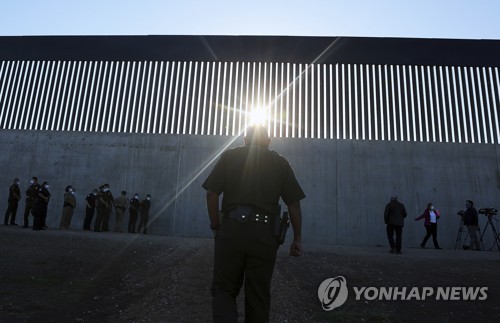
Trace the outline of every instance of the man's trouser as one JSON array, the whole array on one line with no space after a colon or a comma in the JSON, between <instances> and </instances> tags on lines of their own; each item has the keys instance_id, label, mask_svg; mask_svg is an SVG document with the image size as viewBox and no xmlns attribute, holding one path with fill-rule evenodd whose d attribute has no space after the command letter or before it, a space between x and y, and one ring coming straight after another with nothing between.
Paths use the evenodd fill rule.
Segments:
<instances>
[{"instance_id":1,"label":"man's trouser","mask_svg":"<svg viewBox=\"0 0 500 323\"><path fill-rule=\"evenodd\" d=\"M470 238L470 244L469 249L472 250L481 250L480 243L479 239L478 238L479 226L478 226L470 225L472 226L467 226Z\"/></svg>"},{"instance_id":2,"label":"man's trouser","mask_svg":"<svg viewBox=\"0 0 500 323\"><path fill-rule=\"evenodd\" d=\"M105 208L105 211L103 215L102 222L102 230L105 231L109 231L109 223L111 211L111 208Z\"/></svg>"},{"instance_id":3,"label":"man's trouser","mask_svg":"<svg viewBox=\"0 0 500 323\"><path fill-rule=\"evenodd\" d=\"M41 201L40 201L35 204L33 209L34 217L33 226L33 230L42 230L44 225L44 218L47 214L48 204Z\"/></svg>"},{"instance_id":4,"label":"man's trouser","mask_svg":"<svg viewBox=\"0 0 500 323\"><path fill-rule=\"evenodd\" d=\"M129 214L130 214L128 226L128 232L131 233L135 233L135 231L138 215L138 211L137 211L133 209L129 209Z\"/></svg>"},{"instance_id":5,"label":"man's trouser","mask_svg":"<svg viewBox=\"0 0 500 323\"><path fill-rule=\"evenodd\" d=\"M213 301L212 305L214 322L237 322L238 316L236 298L243 284L245 292L245 322L268 322L270 309L270 286L276 258L276 253L279 245L276 237L272 232L272 225L258 222L242 222L226 217L221 224L215 240L213 282L212 289Z\"/></svg>"},{"instance_id":6,"label":"man's trouser","mask_svg":"<svg viewBox=\"0 0 500 323\"><path fill-rule=\"evenodd\" d=\"M95 222L94 229L95 232L99 232L102 230L104 230L103 222L107 209L104 207L97 207L97 214Z\"/></svg>"},{"instance_id":7,"label":"man's trouser","mask_svg":"<svg viewBox=\"0 0 500 323\"><path fill-rule=\"evenodd\" d=\"M138 233L142 233L147 234L147 226L149 217L149 213L141 213L141 216L138 228Z\"/></svg>"},{"instance_id":8,"label":"man's trouser","mask_svg":"<svg viewBox=\"0 0 500 323\"><path fill-rule=\"evenodd\" d=\"M95 209L96 208L92 208L86 207L86 214L85 216L83 229L86 230L91 230L91 223L94 215Z\"/></svg>"},{"instance_id":9,"label":"man's trouser","mask_svg":"<svg viewBox=\"0 0 500 323\"><path fill-rule=\"evenodd\" d=\"M26 199L26 204L24 214L24 227L28 227L29 225L29 215L31 212L34 216L34 200L30 199Z\"/></svg>"},{"instance_id":10,"label":"man's trouser","mask_svg":"<svg viewBox=\"0 0 500 323\"><path fill-rule=\"evenodd\" d=\"M402 231L403 227L390 224L387 224L386 228L388 241L389 241L390 247L396 251L401 251L402 245ZM394 242L394 232L396 235L396 239Z\"/></svg>"},{"instance_id":11,"label":"man's trouser","mask_svg":"<svg viewBox=\"0 0 500 323\"><path fill-rule=\"evenodd\" d=\"M60 229L69 229L70 227L74 209L70 206L65 206L64 205L60 223Z\"/></svg>"},{"instance_id":12,"label":"man's trouser","mask_svg":"<svg viewBox=\"0 0 500 323\"><path fill-rule=\"evenodd\" d=\"M122 232L121 227L122 229L122 224L124 216L125 210L125 208L117 207L115 209L116 215L116 219L115 232Z\"/></svg>"},{"instance_id":13,"label":"man's trouser","mask_svg":"<svg viewBox=\"0 0 500 323\"><path fill-rule=\"evenodd\" d=\"M15 223L16 213L17 215L18 202L16 201L14 202L10 202L8 203L8 207L5 214L4 223L6 225L11 224L9 225L13 225ZM10 221L9 223L9 219L10 217Z\"/></svg>"}]
</instances>

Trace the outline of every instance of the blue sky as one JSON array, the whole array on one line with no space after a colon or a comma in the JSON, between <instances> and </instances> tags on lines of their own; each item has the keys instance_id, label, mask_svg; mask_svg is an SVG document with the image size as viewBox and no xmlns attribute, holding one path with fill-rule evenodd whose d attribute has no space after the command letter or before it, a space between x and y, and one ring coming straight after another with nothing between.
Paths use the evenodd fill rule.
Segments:
<instances>
[{"instance_id":1,"label":"blue sky","mask_svg":"<svg viewBox=\"0 0 500 323\"><path fill-rule=\"evenodd\" d=\"M350 36L483 39L500 39L500 0L378 0L259 0L179 0L175 1L145 0L0 0L0 36L36 35L275 35L298 36Z\"/></svg>"}]
</instances>

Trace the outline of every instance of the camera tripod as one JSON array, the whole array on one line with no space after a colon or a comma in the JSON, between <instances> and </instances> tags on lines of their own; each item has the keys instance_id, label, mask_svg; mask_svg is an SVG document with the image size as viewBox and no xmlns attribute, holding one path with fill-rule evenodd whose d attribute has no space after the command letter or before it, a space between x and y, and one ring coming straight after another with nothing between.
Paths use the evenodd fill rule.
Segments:
<instances>
[{"instance_id":1,"label":"camera tripod","mask_svg":"<svg viewBox=\"0 0 500 323\"><path fill-rule=\"evenodd\" d=\"M485 226L482 234L480 239L480 243L483 248L481 249L485 250L484 245L483 239L484 235L486 232L489 225L491 225L492 230L493 232L493 236L495 241L491 247L488 251L492 251L493 248L496 243L496 245L499 251L500 251L500 237L492 221L492 216L494 215L489 215L489 214L487 215L488 219L486 226Z\"/></svg>"},{"instance_id":2,"label":"camera tripod","mask_svg":"<svg viewBox=\"0 0 500 323\"><path fill-rule=\"evenodd\" d=\"M460 216L460 222L455 246L455 250L460 250L464 246L469 234L467 229L464 224L464 221L462 216ZM462 235L465 231L465 237L462 244Z\"/></svg>"}]
</instances>

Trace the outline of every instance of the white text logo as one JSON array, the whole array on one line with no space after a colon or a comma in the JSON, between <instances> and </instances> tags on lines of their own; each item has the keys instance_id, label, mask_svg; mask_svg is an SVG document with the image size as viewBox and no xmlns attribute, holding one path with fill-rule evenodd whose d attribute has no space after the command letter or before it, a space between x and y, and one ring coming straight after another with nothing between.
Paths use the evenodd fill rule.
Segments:
<instances>
[{"instance_id":1,"label":"white text logo","mask_svg":"<svg viewBox=\"0 0 500 323\"><path fill-rule=\"evenodd\" d=\"M488 287L439 287L435 288L431 287L424 287L420 288L416 287L409 288L405 287L353 287L356 301L363 299L368 301L375 300L410 300L423 301L427 299L454 301L464 301L487 300L487 295Z\"/></svg>"},{"instance_id":2,"label":"white text logo","mask_svg":"<svg viewBox=\"0 0 500 323\"><path fill-rule=\"evenodd\" d=\"M352 287L354 292L356 301L372 301L376 300L383 301L423 301L427 300L444 301L483 301L487 299L488 287ZM342 276L338 276L334 278L328 278L321 283L318 289L318 297L322 305L323 310L330 311L341 306L346 302L348 295L348 291L346 279Z\"/></svg>"}]
</instances>

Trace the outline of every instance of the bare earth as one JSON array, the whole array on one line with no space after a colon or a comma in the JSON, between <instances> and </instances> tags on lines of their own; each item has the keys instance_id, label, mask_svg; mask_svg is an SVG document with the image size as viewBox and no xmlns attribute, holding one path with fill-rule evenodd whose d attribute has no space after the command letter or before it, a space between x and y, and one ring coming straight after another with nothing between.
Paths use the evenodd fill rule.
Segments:
<instances>
[{"instance_id":1,"label":"bare earth","mask_svg":"<svg viewBox=\"0 0 500 323\"><path fill-rule=\"evenodd\" d=\"M86 232L78 230L64 231L53 229L37 232L28 229L0 226L0 322L211 322L211 297L209 291L212 270L213 240L198 238L176 238L160 236ZM280 248L273 281L271 322L351 322L367 321L390 322L413 321L450 322L500 322L500 253L406 248L401 256L389 254L387 247L357 247L306 245L304 256L297 258L287 257L288 245ZM482 301L437 301L433 299L418 301L356 300L351 286L449 287L458 286L488 287L487 299ZM349 289L349 297L344 305L332 311L324 312L317 295L321 281L341 275L346 278ZM239 299L240 316L243 320L243 295Z\"/></svg>"}]
</instances>

